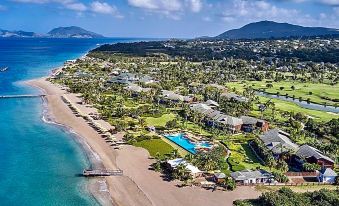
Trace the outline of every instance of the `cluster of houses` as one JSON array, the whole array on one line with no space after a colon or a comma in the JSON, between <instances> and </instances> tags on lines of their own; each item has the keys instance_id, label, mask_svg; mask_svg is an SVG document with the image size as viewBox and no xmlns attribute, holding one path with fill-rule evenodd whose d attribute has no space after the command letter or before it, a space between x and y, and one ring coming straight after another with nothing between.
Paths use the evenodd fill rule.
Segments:
<instances>
[{"instance_id":1,"label":"cluster of houses","mask_svg":"<svg viewBox=\"0 0 339 206\"><path fill-rule=\"evenodd\" d=\"M259 136L261 140L265 145L272 153L277 160L284 154L288 153L292 154L289 162L290 166L298 170L302 170L304 163L317 164L321 167L319 177L319 181L324 182L333 183L337 175L334 170L335 161L323 154L317 149L313 147L306 144L299 146L290 140L290 134L283 131L279 129L272 129Z\"/></svg>"},{"instance_id":2,"label":"cluster of houses","mask_svg":"<svg viewBox=\"0 0 339 206\"><path fill-rule=\"evenodd\" d=\"M280 158L282 154L289 152L294 154L290 162L290 166L302 170L304 162L319 164L322 169L319 176L319 181L326 182L333 182L337 174L333 171L334 165L334 161L330 158L324 155L318 150L308 145L299 146L290 140L290 134L278 129L273 129L269 130L269 123L263 120L248 116L234 117L217 110L219 104L213 100L209 100L203 103L195 103L193 96L185 96L172 91L162 90L160 96L164 102L182 102L189 103L192 111L199 113L204 117L205 124L209 126L221 129L226 129L234 133L243 132L251 132L257 129L265 133L259 137L264 144L272 153L276 159ZM125 84L125 89L136 94L143 92L148 92L152 90L151 88L144 88L135 83L141 83L144 85L157 82L152 77L145 75L124 72L119 74L116 74L107 82L112 83ZM245 184L258 183L269 183L274 181L272 174L262 170L245 170L232 173L231 177L237 182ZM199 177L204 173L183 159L182 158L167 161L170 168L176 168L177 165L182 164L186 165L186 169L191 173L193 177ZM229 99L233 99L240 102L244 102L248 101L246 98L232 93L227 93L226 88L219 85L208 85L219 88L222 92L222 96ZM218 175L214 178L219 179L224 175Z\"/></svg>"}]
</instances>

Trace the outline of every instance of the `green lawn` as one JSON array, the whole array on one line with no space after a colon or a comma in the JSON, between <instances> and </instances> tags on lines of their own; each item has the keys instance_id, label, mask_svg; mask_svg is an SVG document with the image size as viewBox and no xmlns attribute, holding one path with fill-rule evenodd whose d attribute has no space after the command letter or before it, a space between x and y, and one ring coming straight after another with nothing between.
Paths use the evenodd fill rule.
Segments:
<instances>
[{"instance_id":1,"label":"green lawn","mask_svg":"<svg viewBox=\"0 0 339 206\"><path fill-rule=\"evenodd\" d=\"M160 117L156 118L152 117L148 117L145 119L147 126L164 127L165 127L166 123L169 121L174 119L175 118L176 118L175 114L171 113L167 114L165 114Z\"/></svg>"},{"instance_id":2,"label":"green lawn","mask_svg":"<svg viewBox=\"0 0 339 206\"><path fill-rule=\"evenodd\" d=\"M334 118L339 118L339 116L335 114L330 113L323 111L315 110L304 108L294 103L278 99L271 99L275 103L276 109L283 111L296 112L294 113L300 112L311 117L316 121L329 121ZM295 83L296 90L294 91L297 99L297 92L305 99L309 98L309 96L313 96L313 98L318 98L319 102L319 95L327 94L332 98L339 98L339 93L334 91L336 88L338 92L339 88L338 84L334 86L323 84L311 84L309 83L307 87L301 87L302 83ZM252 81L245 84L240 82L233 82L225 84L231 88L235 87L237 91L242 92L245 86L251 85L255 88L265 87L266 84L265 81ZM284 90L290 89L291 82L279 82L271 84L278 84L274 88L280 91L280 94L284 94L280 90L278 85L284 86L285 88ZM266 102L271 98L260 96L258 95L260 102ZM257 110L254 110L250 113L258 117L262 114ZM283 120L281 116L277 112L276 117L277 120ZM315 89L314 90L312 95L308 95L308 91L311 89ZM264 115L271 115L269 111L264 113ZM326 100L323 100L319 103L322 103ZM327 91L322 93L321 90ZM325 89L325 86L329 88ZM328 101L328 105L330 104Z\"/></svg>"},{"instance_id":3,"label":"green lawn","mask_svg":"<svg viewBox=\"0 0 339 206\"><path fill-rule=\"evenodd\" d=\"M133 144L134 146L141 147L147 150L149 150L148 151L152 157L156 157L154 156L159 152L162 157L166 154L168 154L172 152L173 151L173 147L167 143L160 139L154 139L150 140L144 140Z\"/></svg>"},{"instance_id":4,"label":"green lawn","mask_svg":"<svg viewBox=\"0 0 339 206\"><path fill-rule=\"evenodd\" d=\"M332 86L327 84L313 83L303 83L290 81L278 82L272 82L273 88L266 88L267 83L265 79L262 81L246 81L246 83L237 82L227 83L227 86L241 90L245 86L251 86L256 89L266 89L265 91L269 93L275 94L278 92L282 95L288 94L291 98L294 94L296 99L300 97L305 100L309 98L311 102L322 104L326 101L327 105L332 105L339 104L334 101L339 99L339 84L334 85ZM291 88L293 85L295 88L293 91ZM283 86L283 89L279 88ZM312 92L312 94L309 93Z\"/></svg>"},{"instance_id":5,"label":"green lawn","mask_svg":"<svg viewBox=\"0 0 339 206\"><path fill-rule=\"evenodd\" d=\"M227 146L230 149L231 153L229 157L229 163L231 164L233 172L234 171L239 171L245 169L255 169L258 167L269 171L269 168L261 164L260 160L259 160L249 146L248 143L250 139L246 136L241 134L242 135L232 135L234 136L225 137L224 141L223 141Z\"/></svg>"},{"instance_id":6,"label":"green lawn","mask_svg":"<svg viewBox=\"0 0 339 206\"><path fill-rule=\"evenodd\" d=\"M296 113L299 112L303 113L314 118L314 120L319 121L329 121L334 118L339 118L339 116L334 114L328 113L324 111L314 110L308 109L301 107L294 103L277 99L270 100L274 102L277 109L284 111L292 111ZM259 100L262 102L266 102L270 99L269 98L263 97L259 97Z\"/></svg>"}]
</instances>

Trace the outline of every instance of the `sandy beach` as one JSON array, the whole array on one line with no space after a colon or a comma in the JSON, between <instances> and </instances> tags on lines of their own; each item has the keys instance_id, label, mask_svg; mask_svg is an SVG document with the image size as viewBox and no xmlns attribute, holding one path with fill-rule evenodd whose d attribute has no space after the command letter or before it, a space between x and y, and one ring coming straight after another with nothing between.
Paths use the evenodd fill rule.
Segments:
<instances>
[{"instance_id":1,"label":"sandy beach","mask_svg":"<svg viewBox=\"0 0 339 206\"><path fill-rule=\"evenodd\" d=\"M49 82L43 78L26 82L27 84L41 89L46 96L49 113L52 120L68 127L77 134L78 134L82 142L90 153L90 159L94 167L103 167L107 169L119 169L123 170L123 176L116 176L92 179L96 182L91 185L91 191L101 204L106 205L115 205L138 206L150 205L163 206L183 205L188 206L207 206L232 205L232 202L237 199L257 198L261 194L252 187L239 187L234 191L215 191L207 190L197 187L192 187L178 188L175 181L170 182L164 181L160 174L149 169L150 165L154 160L149 158L149 153L144 149L126 145L119 150L114 150L83 118L75 116L69 107L62 100L62 96L69 94L59 86ZM108 191L105 190L105 181L108 186ZM72 102L74 105L78 102Z\"/></svg>"}]
</instances>

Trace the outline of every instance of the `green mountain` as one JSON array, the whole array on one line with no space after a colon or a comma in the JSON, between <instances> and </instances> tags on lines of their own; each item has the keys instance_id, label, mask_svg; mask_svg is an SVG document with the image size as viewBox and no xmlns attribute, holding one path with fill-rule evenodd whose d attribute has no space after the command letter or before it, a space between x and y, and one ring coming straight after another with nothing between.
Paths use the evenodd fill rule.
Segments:
<instances>
[{"instance_id":1,"label":"green mountain","mask_svg":"<svg viewBox=\"0 0 339 206\"><path fill-rule=\"evenodd\" d=\"M244 26L238 29L229 30L215 37L221 39L259 39L278 38L301 37L309 37L331 35L339 35L339 30L337 29L318 27L306 27L285 23L279 23L271 21L261 21L259 22L251 23Z\"/></svg>"},{"instance_id":2,"label":"green mountain","mask_svg":"<svg viewBox=\"0 0 339 206\"><path fill-rule=\"evenodd\" d=\"M104 36L95 33L90 31L88 31L82 28L74 26L70 26L72 27L59 27L54 29L49 32L48 33L49 37L58 38L103 38Z\"/></svg>"}]
</instances>

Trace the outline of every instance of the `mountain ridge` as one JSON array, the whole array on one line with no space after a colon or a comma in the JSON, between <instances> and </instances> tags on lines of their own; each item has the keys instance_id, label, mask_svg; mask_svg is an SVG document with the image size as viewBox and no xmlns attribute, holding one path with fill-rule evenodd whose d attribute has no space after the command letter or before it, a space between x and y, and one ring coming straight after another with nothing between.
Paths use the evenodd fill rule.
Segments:
<instances>
[{"instance_id":1,"label":"mountain ridge","mask_svg":"<svg viewBox=\"0 0 339 206\"><path fill-rule=\"evenodd\" d=\"M104 38L104 36L84 29L80 27L75 26L72 26L68 27L58 27L53 29L46 34L39 34L34 32L20 31L22 30L17 31L13 31L2 29L0 27L0 37L7 38L15 37L20 38L34 38L38 37L49 38Z\"/></svg>"},{"instance_id":2,"label":"mountain ridge","mask_svg":"<svg viewBox=\"0 0 339 206\"><path fill-rule=\"evenodd\" d=\"M300 37L311 37L316 36L335 35L339 35L339 30L337 29L321 27L307 27L286 23L280 23L272 21L260 21L256 22L250 23L238 29L232 29L225 32L215 37L219 39L262 39L277 38Z\"/></svg>"}]
</instances>

